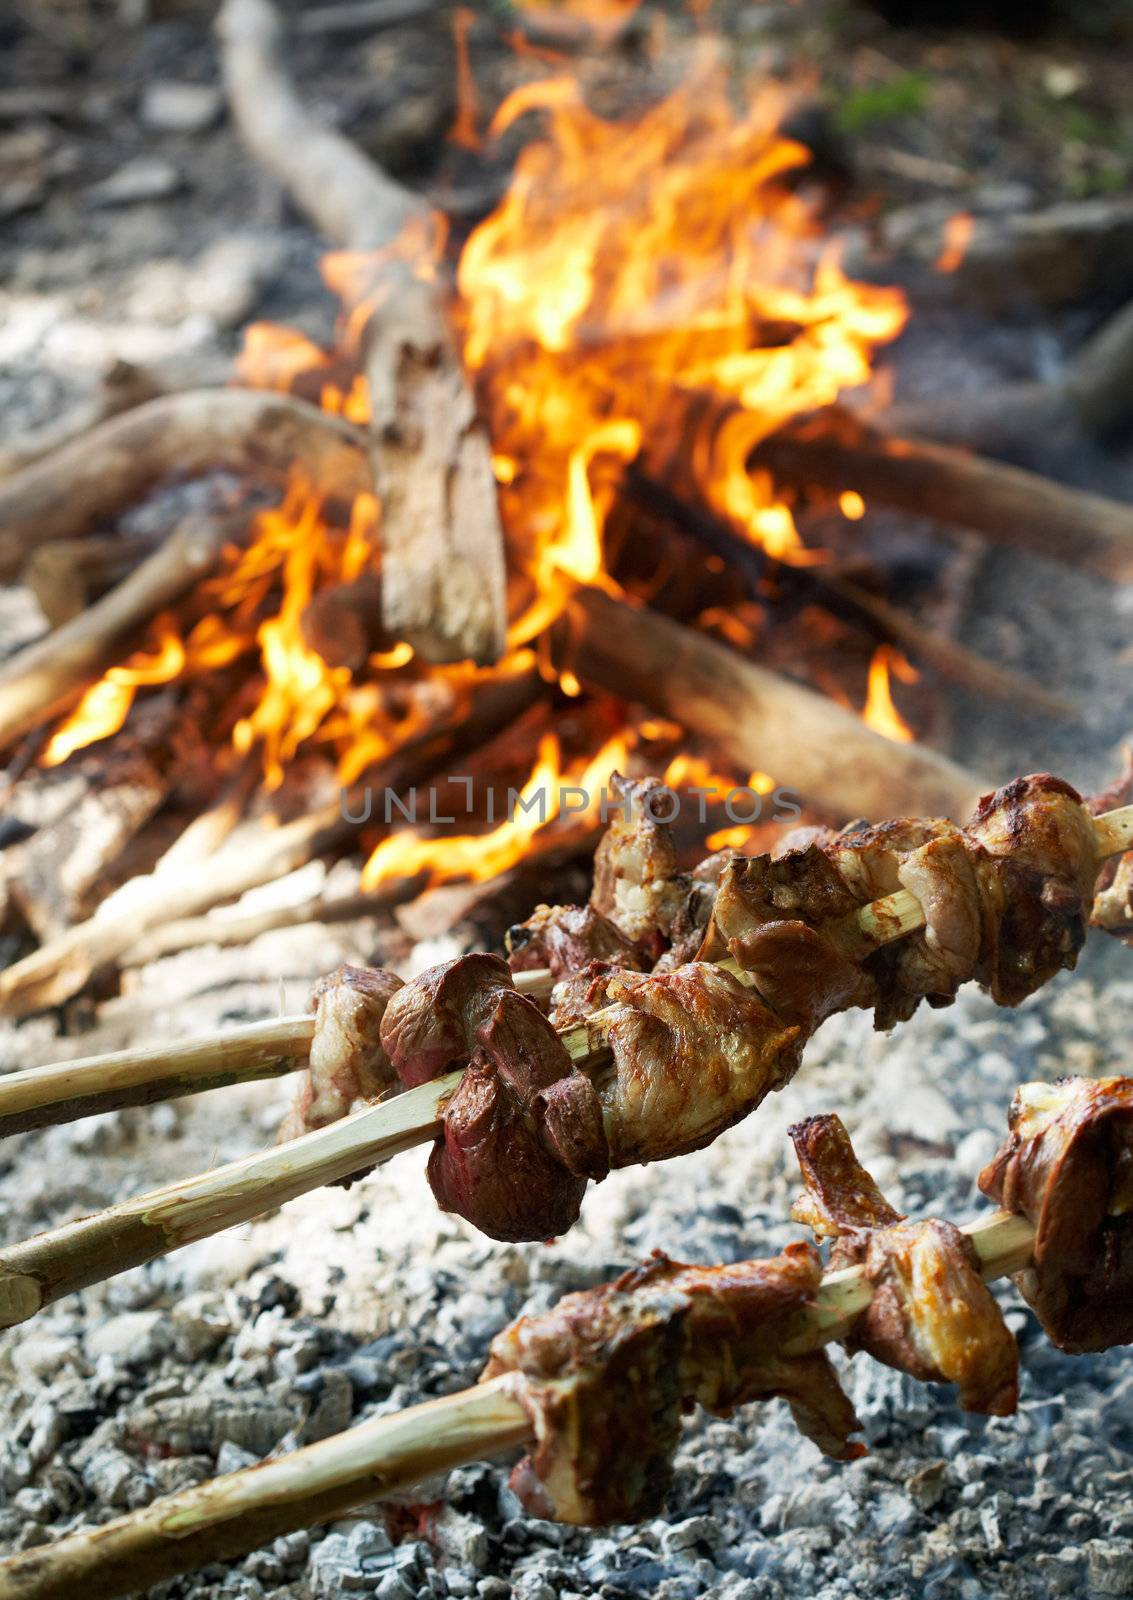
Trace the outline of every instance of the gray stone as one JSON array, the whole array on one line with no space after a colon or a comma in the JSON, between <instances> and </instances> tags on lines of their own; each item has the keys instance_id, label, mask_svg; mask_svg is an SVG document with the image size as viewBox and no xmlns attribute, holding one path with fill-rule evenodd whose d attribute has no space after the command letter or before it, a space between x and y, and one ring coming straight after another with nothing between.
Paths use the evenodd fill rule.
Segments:
<instances>
[{"instance_id":1,"label":"gray stone","mask_svg":"<svg viewBox=\"0 0 1133 1600\"><path fill-rule=\"evenodd\" d=\"M486 1530L481 1522L448 1506L444 1506L433 1519L431 1531L438 1550L445 1560L480 1571L484 1568L488 1552L488 1538Z\"/></svg>"},{"instance_id":2,"label":"gray stone","mask_svg":"<svg viewBox=\"0 0 1133 1600\"><path fill-rule=\"evenodd\" d=\"M87 190L88 204L98 208L111 208L167 199L184 188L184 177L174 164L163 157L142 155L131 160L106 179Z\"/></svg>"},{"instance_id":3,"label":"gray stone","mask_svg":"<svg viewBox=\"0 0 1133 1600\"><path fill-rule=\"evenodd\" d=\"M224 108L224 95L218 87L174 80L156 80L147 85L141 101L140 116L144 125L154 131L178 133L201 133L214 126L219 120Z\"/></svg>"},{"instance_id":4,"label":"gray stone","mask_svg":"<svg viewBox=\"0 0 1133 1600\"><path fill-rule=\"evenodd\" d=\"M1126 1543L1100 1539L1087 1541L1084 1547L1088 1562L1089 1586L1100 1595L1113 1596L1124 1596L1133 1594L1133 1549Z\"/></svg>"}]
</instances>

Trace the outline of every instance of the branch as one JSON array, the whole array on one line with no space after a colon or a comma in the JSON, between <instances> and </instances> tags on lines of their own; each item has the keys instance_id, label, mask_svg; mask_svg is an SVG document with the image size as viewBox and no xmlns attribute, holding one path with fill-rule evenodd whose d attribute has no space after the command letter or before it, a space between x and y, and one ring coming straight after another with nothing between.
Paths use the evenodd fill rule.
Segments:
<instances>
[{"instance_id":1,"label":"branch","mask_svg":"<svg viewBox=\"0 0 1133 1600\"><path fill-rule=\"evenodd\" d=\"M16 580L33 548L50 541L81 536L104 518L115 515L158 483L223 467L274 485L283 484L293 469L301 470L317 489L349 498L373 489L372 473L363 446L365 437L353 426L301 400L274 393L235 389L190 391L153 400L103 424L0 485L0 582Z\"/></svg>"},{"instance_id":2,"label":"branch","mask_svg":"<svg viewBox=\"0 0 1133 1600\"><path fill-rule=\"evenodd\" d=\"M411 642L429 660L494 662L503 651L506 629L505 561L489 442L476 411L453 334L447 325L441 287L424 281L393 253L376 265L380 300L370 323L365 368L372 402L371 449L383 516L383 609L388 631ZM430 226L431 211L419 198L395 183L346 139L316 122L295 92L283 62L282 24L269 0L224 0L218 20L224 73L234 118L246 145L261 164L279 180L314 224L334 242L354 251L388 251L411 224Z\"/></svg>"}]
</instances>

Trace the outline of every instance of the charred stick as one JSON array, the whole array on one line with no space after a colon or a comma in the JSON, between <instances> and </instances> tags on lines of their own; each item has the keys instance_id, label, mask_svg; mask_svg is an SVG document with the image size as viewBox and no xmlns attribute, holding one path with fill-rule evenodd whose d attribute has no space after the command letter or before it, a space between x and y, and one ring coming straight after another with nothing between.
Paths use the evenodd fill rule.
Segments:
<instances>
[{"instance_id":1,"label":"charred stick","mask_svg":"<svg viewBox=\"0 0 1133 1600\"><path fill-rule=\"evenodd\" d=\"M386 628L432 660L494 662L503 652L506 630L503 540L487 433L477 415L454 335L448 326L444 287L429 256L434 219L424 201L391 179L353 144L315 119L296 93L285 66L282 22L270 0L225 0L217 19L224 75L236 125L251 152L285 187L318 228L346 250L374 252L374 310L364 335L363 362L371 408L370 453L382 509L382 602Z\"/></svg>"},{"instance_id":2,"label":"charred stick","mask_svg":"<svg viewBox=\"0 0 1133 1600\"><path fill-rule=\"evenodd\" d=\"M285 1533L329 1521L362 1503L409 1487L437 1471L517 1451L535 1442L531 1420L503 1376L372 1421L273 1461L218 1478L156 1502L97 1529L83 1530L0 1563L0 1592L14 1600L68 1600L86 1587L111 1600L214 1562L243 1555ZM814 1297L796 1317L783 1355L814 1351L846 1335L871 1300L872 1290L861 1266L826 1273ZM985 1281L1001 1277L1028 1265L1035 1232L1024 1217L1001 1211L962 1229L977 1252Z\"/></svg>"},{"instance_id":3,"label":"charred stick","mask_svg":"<svg viewBox=\"0 0 1133 1600\"><path fill-rule=\"evenodd\" d=\"M581 588L572 599L558 657L581 679L623 697L636 699L702 737L737 771L765 770L773 760L775 777L820 807L846 817L884 815L894 808L908 815L963 816L992 784L924 745L894 743L877 734L852 713L805 686L754 663L734 649L646 607L620 601L595 588Z\"/></svg>"},{"instance_id":4,"label":"charred stick","mask_svg":"<svg viewBox=\"0 0 1133 1600\"><path fill-rule=\"evenodd\" d=\"M777 483L802 491L815 486L834 493L854 489L866 500L976 532L996 544L1089 569L1118 583L1133 578L1133 506L1084 491L1069 488L1019 468L911 438L893 437L833 407L783 427L755 449L748 466L767 471Z\"/></svg>"},{"instance_id":5,"label":"charred stick","mask_svg":"<svg viewBox=\"0 0 1133 1600\"><path fill-rule=\"evenodd\" d=\"M776 584L826 603L835 602L866 619L876 630L937 670L944 677L974 692L991 694L1045 716L1068 720L1081 714L1073 702L1024 675L1002 667L942 634L920 624L911 615L834 571L821 566L779 567ZM671 522L742 573L753 595L757 596L774 565L762 549L750 543L708 509L685 498L638 467L629 468L624 479L627 495L636 503Z\"/></svg>"},{"instance_id":6,"label":"charred stick","mask_svg":"<svg viewBox=\"0 0 1133 1600\"><path fill-rule=\"evenodd\" d=\"M157 614L210 572L233 528L228 518L191 517L182 522L160 548L101 600L17 655L0 670L0 749L67 709L79 694L111 663L123 644Z\"/></svg>"}]
</instances>

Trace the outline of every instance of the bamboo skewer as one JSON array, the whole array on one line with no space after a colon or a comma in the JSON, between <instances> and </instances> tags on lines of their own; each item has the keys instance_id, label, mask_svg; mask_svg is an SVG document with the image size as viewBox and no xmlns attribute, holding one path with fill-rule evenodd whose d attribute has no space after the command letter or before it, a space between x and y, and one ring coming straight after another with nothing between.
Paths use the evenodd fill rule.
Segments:
<instances>
[{"instance_id":1,"label":"bamboo skewer","mask_svg":"<svg viewBox=\"0 0 1133 1600\"><path fill-rule=\"evenodd\" d=\"M285 1144L173 1184L39 1234L0 1253L0 1327L13 1326L67 1294L254 1217L316 1187L348 1177L438 1136L445 1104L461 1080L460 1071L394 1096ZM868 906L852 920L851 937L870 948L899 937L924 922L920 906L913 896L902 890ZM606 1060L604 1026L609 1012L601 1011L559 1035L570 1057L580 1067L598 1066ZM1133 840L1133 806L1099 818L1099 831L1109 852L1123 851ZM750 987L756 980L729 960L719 963Z\"/></svg>"},{"instance_id":2,"label":"bamboo skewer","mask_svg":"<svg viewBox=\"0 0 1133 1600\"><path fill-rule=\"evenodd\" d=\"M85 1589L107 1600L143 1589L212 1562L241 1556L288 1532L333 1520L356 1506L411 1486L437 1471L519 1450L533 1441L529 1417L509 1392L506 1376L365 1423L280 1458L212 1480L156 1502L104 1526L71 1534L53 1545L25 1551L0 1563L0 1600L70 1600ZM809 1352L846 1335L872 1296L861 1266L826 1273L815 1296L790 1325L784 1354ZM1020 1215L998 1212L962 1228L977 1250L985 1280L1016 1272L1029 1262L1034 1235L1030 1223Z\"/></svg>"},{"instance_id":3,"label":"bamboo skewer","mask_svg":"<svg viewBox=\"0 0 1133 1600\"><path fill-rule=\"evenodd\" d=\"M98 1113L180 1097L230 1085L283 1075L306 1067L315 1024L314 1014L304 1013L254 1023L176 1043L132 1049L31 1068L0 1077L0 1137L49 1125L61 1124ZM535 998L546 999L552 986L549 972L539 969L515 974L516 987Z\"/></svg>"}]
</instances>

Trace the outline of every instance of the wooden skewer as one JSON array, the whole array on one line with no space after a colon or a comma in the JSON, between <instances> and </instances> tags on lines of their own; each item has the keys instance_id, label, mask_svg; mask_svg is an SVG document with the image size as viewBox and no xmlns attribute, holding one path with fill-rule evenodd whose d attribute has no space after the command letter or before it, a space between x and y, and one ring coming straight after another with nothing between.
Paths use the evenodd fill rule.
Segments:
<instances>
[{"instance_id":1,"label":"wooden skewer","mask_svg":"<svg viewBox=\"0 0 1133 1600\"><path fill-rule=\"evenodd\" d=\"M207 1034L182 1042L120 1051L27 1069L0 1077L0 1136L68 1122L97 1113L176 1098L237 1083L244 1083L297 1071L307 1065L315 1020L313 1014L305 1013L252 1023L235 1029ZM549 972L542 968L515 974L516 987L538 999L547 999L553 983Z\"/></svg>"},{"instance_id":2,"label":"wooden skewer","mask_svg":"<svg viewBox=\"0 0 1133 1600\"><path fill-rule=\"evenodd\" d=\"M290 1531L331 1521L354 1507L412 1485L434 1472L515 1451L533 1441L528 1416L508 1392L504 1377L370 1421L288 1455L210 1481L154 1503L106 1525L73 1533L55 1544L26 1551L0 1562L0 1600L68 1600L85 1591L112 1600L214 1562L243 1555ZM826 1273L820 1288L789 1329L785 1353L805 1353L845 1335L872 1298L861 1266ZM1017 1271L1029 1262L1034 1234L1025 1217L999 1212L963 1228L979 1254L985 1280Z\"/></svg>"},{"instance_id":3,"label":"wooden skewer","mask_svg":"<svg viewBox=\"0 0 1133 1600\"><path fill-rule=\"evenodd\" d=\"M0 1253L0 1329L23 1322L59 1297L252 1218L311 1189L357 1173L438 1135L445 1103L460 1082L460 1071L399 1094L290 1142L165 1187L37 1235ZM864 909L870 919L865 929L872 944L895 938L923 922L916 898L902 892ZM597 1066L605 1060L604 1025L609 1011L601 1011L560 1035L570 1057L580 1066ZM1105 838L1120 851L1133 835L1132 806L1104 817ZM720 963L750 987L755 979L729 960Z\"/></svg>"}]
</instances>

